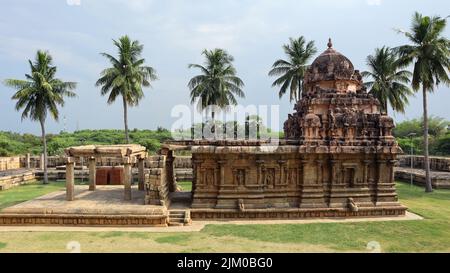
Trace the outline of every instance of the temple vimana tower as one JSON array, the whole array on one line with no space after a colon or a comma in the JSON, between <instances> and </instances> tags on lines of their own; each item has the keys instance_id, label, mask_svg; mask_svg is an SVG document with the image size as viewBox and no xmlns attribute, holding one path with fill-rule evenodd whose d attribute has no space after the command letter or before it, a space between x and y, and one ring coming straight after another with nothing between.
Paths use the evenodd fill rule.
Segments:
<instances>
[{"instance_id":1,"label":"temple vimana tower","mask_svg":"<svg viewBox=\"0 0 450 273\"><path fill-rule=\"evenodd\" d=\"M329 40L327 49L314 60L305 75L303 95L284 124L285 139L276 145L264 141L246 140L195 140L190 142L194 172L191 212L192 219L205 218L279 218L332 217L404 215L407 208L398 203L394 180L394 166L397 155L402 152L392 135L393 119L380 111L380 103L364 87L359 71L355 70L350 60L335 50Z\"/></svg>"}]
</instances>

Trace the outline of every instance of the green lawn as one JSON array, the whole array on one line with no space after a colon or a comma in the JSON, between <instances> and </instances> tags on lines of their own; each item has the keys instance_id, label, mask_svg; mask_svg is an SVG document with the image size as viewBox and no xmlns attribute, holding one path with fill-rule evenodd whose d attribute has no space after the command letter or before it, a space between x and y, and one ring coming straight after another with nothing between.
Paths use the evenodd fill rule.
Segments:
<instances>
[{"instance_id":1,"label":"green lawn","mask_svg":"<svg viewBox=\"0 0 450 273\"><path fill-rule=\"evenodd\" d=\"M188 181L180 181L182 182L177 182L178 186L180 186L183 192L184 191L191 191L192 189L192 182Z\"/></svg>"},{"instance_id":2,"label":"green lawn","mask_svg":"<svg viewBox=\"0 0 450 273\"><path fill-rule=\"evenodd\" d=\"M23 185L9 189L4 191L0 191L0 210L13 205L44 195L48 193L63 189L65 184L66 183L60 182L50 182L49 184L45 185L40 182L35 182L35 183Z\"/></svg>"},{"instance_id":3,"label":"green lawn","mask_svg":"<svg viewBox=\"0 0 450 273\"><path fill-rule=\"evenodd\" d=\"M430 194L425 194L422 188L398 182L397 188L402 203L410 208L410 210L424 217L425 220L345 223L288 224L260 225L207 225L201 232L177 233L112 232L0 232L0 252L68 252L65 245L70 241L76 241L80 243L82 252L272 252L344 252L348 251L357 252L367 252L367 243L374 241L379 243L382 252L450 252L450 190L436 190ZM0 193L0 208L49 192L64 188L64 183L59 182L44 186L37 184L17 187Z\"/></svg>"}]
</instances>

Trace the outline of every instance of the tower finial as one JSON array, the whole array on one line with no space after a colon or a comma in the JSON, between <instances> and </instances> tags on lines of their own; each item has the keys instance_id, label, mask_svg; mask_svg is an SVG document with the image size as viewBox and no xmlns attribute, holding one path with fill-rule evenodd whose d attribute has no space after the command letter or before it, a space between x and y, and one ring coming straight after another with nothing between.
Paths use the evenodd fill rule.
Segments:
<instances>
[{"instance_id":1,"label":"tower finial","mask_svg":"<svg viewBox=\"0 0 450 273\"><path fill-rule=\"evenodd\" d=\"M332 48L333 45L332 44L331 37L330 39L329 37L328 42L327 44L328 48Z\"/></svg>"}]
</instances>

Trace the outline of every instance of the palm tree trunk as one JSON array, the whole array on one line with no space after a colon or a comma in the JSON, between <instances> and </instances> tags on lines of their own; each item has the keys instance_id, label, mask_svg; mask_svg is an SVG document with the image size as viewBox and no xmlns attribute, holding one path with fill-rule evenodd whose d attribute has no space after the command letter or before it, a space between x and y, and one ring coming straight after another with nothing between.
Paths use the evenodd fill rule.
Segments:
<instances>
[{"instance_id":1,"label":"palm tree trunk","mask_svg":"<svg viewBox=\"0 0 450 273\"><path fill-rule=\"evenodd\" d=\"M427 97L427 91L424 85L423 88L423 109L424 137L424 157L425 179L425 192L431 192L433 191L431 183L430 175L429 156L429 152L428 145L429 147L428 136L428 128Z\"/></svg>"},{"instance_id":2,"label":"palm tree trunk","mask_svg":"<svg viewBox=\"0 0 450 273\"><path fill-rule=\"evenodd\" d=\"M302 88L303 90L302 85L302 80L299 80L298 83L298 97L297 101L299 101L302 97Z\"/></svg>"},{"instance_id":3,"label":"palm tree trunk","mask_svg":"<svg viewBox=\"0 0 450 273\"><path fill-rule=\"evenodd\" d=\"M123 101L124 115L124 120L125 134L125 138L126 144L129 144L129 140L128 127L128 121L127 104L126 99L127 98L123 97Z\"/></svg>"},{"instance_id":4,"label":"palm tree trunk","mask_svg":"<svg viewBox=\"0 0 450 273\"><path fill-rule=\"evenodd\" d=\"M212 126L213 134L213 138L216 139L215 120L215 112L213 111L211 112L212 120Z\"/></svg>"},{"instance_id":5,"label":"palm tree trunk","mask_svg":"<svg viewBox=\"0 0 450 273\"><path fill-rule=\"evenodd\" d=\"M41 118L39 121L40 121L42 136L43 148L43 152L44 158L43 156L44 163L43 161L44 171L44 177L43 184L48 184L48 178L47 161L48 163L47 156L47 150L46 135L44 123L44 119Z\"/></svg>"}]
</instances>

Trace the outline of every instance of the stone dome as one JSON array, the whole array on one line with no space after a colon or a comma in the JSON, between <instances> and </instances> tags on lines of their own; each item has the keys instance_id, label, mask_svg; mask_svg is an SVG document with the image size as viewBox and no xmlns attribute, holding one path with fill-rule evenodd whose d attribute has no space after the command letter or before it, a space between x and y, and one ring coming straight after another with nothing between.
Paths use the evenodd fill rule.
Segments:
<instances>
[{"instance_id":1,"label":"stone dome","mask_svg":"<svg viewBox=\"0 0 450 273\"><path fill-rule=\"evenodd\" d=\"M320 81L348 80L355 80L355 70L353 65L349 59L340 53L335 50L332 46L331 39L329 39L328 48L314 60L308 69L305 78L305 82L308 83Z\"/></svg>"}]
</instances>

